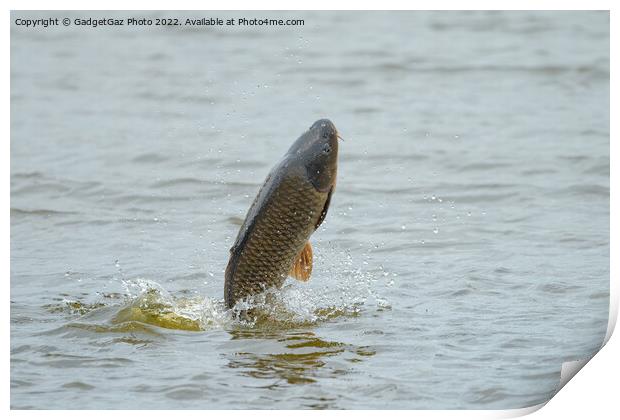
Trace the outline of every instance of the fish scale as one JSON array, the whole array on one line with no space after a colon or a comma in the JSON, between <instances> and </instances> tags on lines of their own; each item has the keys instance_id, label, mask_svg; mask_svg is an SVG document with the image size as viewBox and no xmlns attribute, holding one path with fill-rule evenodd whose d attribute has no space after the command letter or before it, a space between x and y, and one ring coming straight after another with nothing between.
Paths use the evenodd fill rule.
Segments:
<instances>
[{"instance_id":1,"label":"fish scale","mask_svg":"<svg viewBox=\"0 0 620 420\"><path fill-rule=\"evenodd\" d=\"M231 268L234 272L232 289L232 302L257 293L271 287L281 287L295 259L303 248L309 235L314 231L316 222L327 198L327 193L317 191L309 181L297 175L284 178L261 213L256 217L243 247L236 251L238 255L235 262Z\"/></svg>"}]
</instances>

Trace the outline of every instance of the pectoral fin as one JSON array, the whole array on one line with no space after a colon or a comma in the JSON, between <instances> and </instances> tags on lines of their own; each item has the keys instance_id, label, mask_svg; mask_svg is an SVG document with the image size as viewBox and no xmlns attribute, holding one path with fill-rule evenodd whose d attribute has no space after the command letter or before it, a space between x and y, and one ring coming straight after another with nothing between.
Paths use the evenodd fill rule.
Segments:
<instances>
[{"instance_id":1,"label":"pectoral fin","mask_svg":"<svg viewBox=\"0 0 620 420\"><path fill-rule=\"evenodd\" d=\"M289 275L300 281L305 282L309 280L312 271L313 259L312 248L310 242L306 242L305 246L300 253L296 258L292 267L289 273Z\"/></svg>"}]
</instances>

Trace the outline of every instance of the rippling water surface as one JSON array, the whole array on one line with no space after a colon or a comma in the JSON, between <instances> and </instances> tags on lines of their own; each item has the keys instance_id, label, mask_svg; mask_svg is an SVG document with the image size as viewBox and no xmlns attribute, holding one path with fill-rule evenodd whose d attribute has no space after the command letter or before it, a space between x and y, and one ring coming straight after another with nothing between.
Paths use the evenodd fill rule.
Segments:
<instances>
[{"instance_id":1,"label":"rippling water surface","mask_svg":"<svg viewBox=\"0 0 620 420\"><path fill-rule=\"evenodd\" d=\"M609 294L609 29L608 13L563 12L263 13L256 16L305 18L304 27L220 28L53 28L33 30L12 26L11 40L11 406L21 408L519 408L548 400L558 385L561 363L591 354L600 347L607 325ZM255 319L238 320L223 307L223 273L238 226L269 169L310 124L323 116L333 120L342 134L338 184L327 219L313 237L316 261L312 280L307 285L290 280L283 289L254 299ZM118 16L185 17L217 16L206 12L127 14ZM48 16L14 12L12 18ZM87 12L69 16L104 16Z\"/></svg>"}]
</instances>

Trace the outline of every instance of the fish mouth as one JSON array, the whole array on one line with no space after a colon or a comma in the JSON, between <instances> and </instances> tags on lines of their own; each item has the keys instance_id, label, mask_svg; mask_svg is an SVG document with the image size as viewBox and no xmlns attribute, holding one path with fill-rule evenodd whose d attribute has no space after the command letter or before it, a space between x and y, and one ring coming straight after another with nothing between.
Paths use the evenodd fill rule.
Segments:
<instances>
[{"instance_id":1,"label":"fish mouth","mask_svg":"<svg viewBox=\"0 0 620 420\"><path fill-rule=\"evenodd\" d=\"M327 132L331 135L337 134L338 130L331 120L324 118L316 121L311 125L310 130L314 131L315 130L322 134Z\"/></svg>"}]
</instances>

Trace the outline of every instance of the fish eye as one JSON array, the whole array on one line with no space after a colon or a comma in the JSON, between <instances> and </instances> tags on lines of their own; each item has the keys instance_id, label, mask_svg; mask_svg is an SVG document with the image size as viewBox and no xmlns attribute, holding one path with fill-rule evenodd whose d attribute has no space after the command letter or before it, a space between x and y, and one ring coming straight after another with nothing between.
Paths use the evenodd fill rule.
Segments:
<instances>
[{"instance_id":1,"label":"fish eye","mask_svg":"<svg viewBox=\"0 0 620 420\"><path fill-rule=\"evenodd\" d=\"M328 145L326 145L324 146L322 151L326 154L331 152L331 147Z\"/></svg>"}]
</instances>

